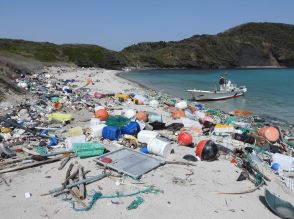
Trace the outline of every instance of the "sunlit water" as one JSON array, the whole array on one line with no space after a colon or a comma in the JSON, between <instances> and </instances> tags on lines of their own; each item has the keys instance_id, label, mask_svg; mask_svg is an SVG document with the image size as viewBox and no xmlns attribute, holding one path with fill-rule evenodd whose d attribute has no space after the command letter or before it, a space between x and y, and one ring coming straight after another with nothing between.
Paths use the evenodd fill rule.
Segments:
<instances>
[{"instance_id":1,"label":"sunlit water","mask_svg":"<svg viewBox=\"0 0 294 219\"><path fill-rule=\"evenodd\" d=\"M248 88L248 92L243 96L238 98L219 101L214 101L204 102L207 106L218 108L227 112L237 109L241 109L251 111L259 115L265 115L285 120L292 124L294 123L294 69L233 69L231 70L226 70L228 73L228 78L239 86L244 85ZM126 78L136 81L141 84L156 90L160 90L178 97L185 98L191 98L190 94L185 90L193 89L213 90L216 85L217 85L220 75L224 73L224 70L147 70L145 71L137 71L129 72L122 75Z\"/></svg>"}]
</instances>

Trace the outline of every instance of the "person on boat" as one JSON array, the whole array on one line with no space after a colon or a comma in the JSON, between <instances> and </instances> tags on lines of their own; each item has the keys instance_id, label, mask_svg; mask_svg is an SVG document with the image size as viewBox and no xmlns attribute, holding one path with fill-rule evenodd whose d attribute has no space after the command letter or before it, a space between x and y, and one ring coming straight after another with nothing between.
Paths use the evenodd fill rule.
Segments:
<instances>
[{"instance_id":1,"label":"person on boat","mask_svg":"<svg viewBox=\"0 0 294 219\"><path fill-rule=\"evenodd\" d=\"M225 80L223 76L221 76L219 82L220 88L223 89L225 84Z\"/></svg>"}]
</instances>

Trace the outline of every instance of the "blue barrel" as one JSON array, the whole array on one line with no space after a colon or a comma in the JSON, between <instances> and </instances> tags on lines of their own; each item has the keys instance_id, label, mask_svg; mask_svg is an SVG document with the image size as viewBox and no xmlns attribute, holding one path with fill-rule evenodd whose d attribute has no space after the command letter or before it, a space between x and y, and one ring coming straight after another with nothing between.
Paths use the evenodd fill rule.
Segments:
<instances>
[{"instance_id":1,"label":"blue barrel","mask_svg":"<svg viewBox=\"0 0 294 219\"><path fill-rule=\"evenodd\" d=\"M140 127L138 123L134 121L131 122L126 126L121 129L121 134L126 134L133 135L137 134L140 130Z\"/></svg>"},{"instance_id":2,"label":"blue barrel","mask_svg":"<svg viewBox=\"0 0 294 219\"><path fill-rule=\"evenodd\" d=\"M119 128L117 127L111 126L107 126L103 128L102 133L102 137L106 139L113 140L117 140L120 136L121 133Z\"/></svg>"}]
</instances>

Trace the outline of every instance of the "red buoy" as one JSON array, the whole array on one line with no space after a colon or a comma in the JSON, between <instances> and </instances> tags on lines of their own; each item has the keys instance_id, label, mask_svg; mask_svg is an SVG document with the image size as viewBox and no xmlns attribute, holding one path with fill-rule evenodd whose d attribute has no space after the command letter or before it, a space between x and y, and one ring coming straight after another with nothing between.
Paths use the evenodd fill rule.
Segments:
<instances>
[{"instance_id":1,"label":"red buoy","mask_svg":"<svg viewBox=\"0 0 294 219\"><path fill-rule=\"evenodd\" d=\"M178 136L178 140L179 144L184 145L188 145L192 144L193 140L193 139L190 133L186 132L181 132Z\"/></svg>"}]
</instances>

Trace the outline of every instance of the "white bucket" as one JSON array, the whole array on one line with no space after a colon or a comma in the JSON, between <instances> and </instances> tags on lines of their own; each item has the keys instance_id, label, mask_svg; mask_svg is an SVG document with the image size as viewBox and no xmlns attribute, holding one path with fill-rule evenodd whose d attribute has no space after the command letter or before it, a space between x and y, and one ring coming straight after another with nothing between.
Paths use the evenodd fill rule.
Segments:
<instances>
[{"instance_id":1,"label":"white bucket","mask_svg":"<svg viewBox=\"0 0 294 219\"><path fill-rule=\"evenodd\" d=\"M90 125L90 127L92 127L96 126L100 124L100 119L96 118L91 118Z\"/></svg>"},{"instance_id":2,"label":"white bucket","mask_svg":"<svg viewBox=\"0 0 294 219\"><path fill-rule=\"evenodd\" d=\"M91 136L95 138L98 137L102 137L102 131L105 126L106 128L106 125L104 124L100 124L96 126L92 126L91 128L92 130Z\"/></svg>"},{"instance_id":3,"label":"white bucket","mask_svg":"<svg viewBox=\"0 0 294 219\"><path fill-rule=\"evenodd\" d=\"M274 153L276 154L273 154L272 159L273 159L273 163L277 163L279 164L281 169L287 171L293 171L294 169L294 157L289 156L278 153Z\"/></svg>"},{"instance_id":4,"label":"white bucket","mask_svg":"<svg viewBox=\"0 0 294 219\"><path fill-rule=\"evenodd\" d=\"M175 106L176 108L181 109L186 109L187 107L187 102L185 101L181 101L175 104Z\"/></svg>"},{"instance_id":5,"label":"white bucket","mask_svg":"<svg viewBox=\"0 0 294 219\"><path fill-rule=\"evenodd\" d=\"M142 143L147 143L147 144L153 139L157 137L160 134L154 131L147 130L143 130L139 132L137 138L138 136L138 141Z\"/></svg>"},{"instance_id":6,"label":"white bucket","mask_svg":"<svg viewBox=\"0 0 294 219\"><path fill-rule=\"evenodd\" d=\"M86 136L84 135L77 135L79 136L74 136L66 138L65 141L65 145L67 150L71 150L72 148L72 144L75 143L85 143L86 141Z\"/></svg>"},{"instance_id":7,"label":"white bucket","mask_svg":"<svg viewBox=\"0 0 294 219\"><path fill-rule=\"evenodd\" d=\"M171 147L171 143L167 140L163 138L159 137L155 137L157 138L154 138L148 143L147 148L150 153L164 157L167 157L170 153L172 148Z\"/></svg>"}]
</instances>

